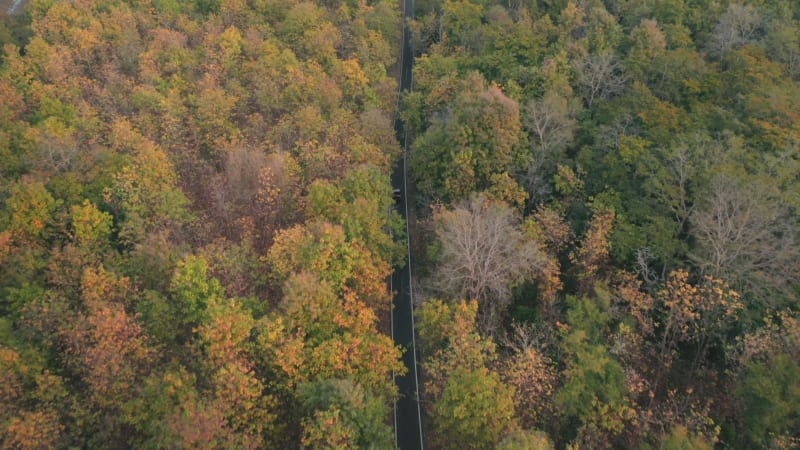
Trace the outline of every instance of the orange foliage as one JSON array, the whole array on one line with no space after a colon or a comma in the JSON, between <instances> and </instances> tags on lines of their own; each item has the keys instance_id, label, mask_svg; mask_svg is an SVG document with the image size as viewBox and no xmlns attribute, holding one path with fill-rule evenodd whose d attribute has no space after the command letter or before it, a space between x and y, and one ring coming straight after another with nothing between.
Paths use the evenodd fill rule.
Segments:
<instances>
[{"instance_id":1,"label":"orange foliage","mask_svg":"<svg viewBox=\"0 0 800 450\"><path fill-rule=\"evenodd\" d=\"M273 363L286 375L288 387L293 387L302 382L330 378L350 378L372 391L394 395L395 388L391 381L391 372L403 373L405 369L400 362L400 351L392 342L390 338L377 331L377 318L374 312L351 292L338 296L332 289L329 283L309 273L294 274L286 283L283 307L287 313L285 318L277 318L266 323L259 337L261 347L274 355Z\"/></svg>"},{"instance_id":2,"label":"orange foliage","mask_svg":"<svg viewBox=\"0 0 800 450\"><path fill-rule=\"evenodd\" d=\"M211 407L220 413L224 419L226 428L235 433L237 440L235 446L249 448L256 446L264 430L268 428L275 418L271 411L274 401L272 397L264 394L265 387L255 375L255 366L248 351L248 343L256 321L234 301L214 302L209 307L211 314L211 320L200 327L199 333L208 356L207 364L210 371L214 394Z\"/></svg>"},{"instance_id":3,"label":"orange foliage","mask_svg":"<svg viewBox=\"0 0 800 450\"><path fill-rule=\"evenodd\" d=\"M23 412L11 419L5 431L5 437L2 441L3 448L10 448L22 450L35 450L47 448L55 448L59 442L64 426L59 423L57 415L53 411L45 410L46 411Z\"/></svg>"},{"instance_id":4,"label":"orange foliage","mask_svg":"<svg viewBox=\"0 0 800 450\"><path fill-rule=\"evenodd\" d=\"M501 372L505 381L515 388L515 403L517 414L524 428L532 428L548 419L552 413L552 397L554 393L557 380L557 374L554 363L545 355L533 348L525 348L520 350L505 362Z\"/></svg>"},{"instance_id":5,"label":"orange foliage","mask_svg":"<svg viewBox=\"0 0 800 450\"><path fill-rule=\"evenodd\" d=\"M10 253L11 249L11 244L12 236L11 232L5 230L0 232L0 265L4 262L5 257Z\"/></svg>"},{"instance_id":6,"label":"orange foliage","mask_svg":"<svg viewBox=\"0 0 800 450\"><path fill-rule=\"evenodd\" d=\"M579 277L581 285L581 292L588 293L600 275L600 271L607 267L610 249L609 239L615 219L615 214L613 210L600 210L595 212L584 237L576 254L571 257L574 263L578 264L581 270Z\"/></svg>"}]
</instances>

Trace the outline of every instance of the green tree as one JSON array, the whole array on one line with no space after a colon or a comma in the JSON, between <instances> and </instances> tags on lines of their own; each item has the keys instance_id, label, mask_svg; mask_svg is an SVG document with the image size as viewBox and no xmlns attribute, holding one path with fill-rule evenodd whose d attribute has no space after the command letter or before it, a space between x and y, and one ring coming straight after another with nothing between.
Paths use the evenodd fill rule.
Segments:
<instances>
[{"instance_id":1,"label":"green tree","mask_svg":"<svg viewBox=\"0 0 800 450\"><path fill-rule=\"evenodd\" d=\"M451 449L467 448L474 449L490 448L498 444L512 424L514 412L513 389L503 384L497 375L482 367L471 369L464 367L456 367L449 375L440 398L433 404L431 412L436 438L442 448Z\"/></svg>"},{"instance_id":2,"label":"green tree","mask_svg":"<svg viewBox=\"0 0 800 450\"><path fill-rule=\"evenodd\" d=\"M800 418L797 413L800 407L800 384L797 380L800 375L800 320L794 315L782 313L775 319L768 318L766 326L747 335L743 341L743 348L739 358L740 366L738 371L736 391L741 397L745 406L744 417L746 427L744 431L751 445L777 445L780 439L796 440L800 437L797 432Z\"/></svg>"},{"instance_id":3,"label":"green tree","mask_svg":"<svg viewBox=\"0 0 800 450\"><path fill-rule=\"evenodd\" d=\"M471 193L488 188L492 173L513 172L514 165L519 162L525 153L520 144L520 113L518 103L506 96L497 85L488 86L481 75L474 73L461 83L462 89L440 119L434 120L426 132L415 140L410 162L412 175L422 195L430 199L439 199L448 203L468 197Z\"/></svg>"},{"instance_id":4,"label":"green tree","mask_svg":"<svg viewBox=\"0 0 800 450\"><path fill-rule=\"evenodd\" d=\"M568 298L567 324L569 328L562 342L562 347L567 356L565 368L562 373L565 382L556 394L556 401L567 418L577 419L590 429L598 428L605 439L621 433L634 413L628 404L628 392L622 367L610 352L605 343L609 332L610 318L610 300L608 292L598 289L594 298L584 297L579 299L572 297Z\"/></svg>"},{"instance_id":5,"label":"green tree","mask_svg":"<svg viewBox=\"0 0 800 450\"><path fill-rule=\"evenodd\" d=\"M303 421L303 432L302 443L305 448L320 448L387 449L393 446L393 436L391 428L385 424L385 418L388 412L386 404L361 386L347 379L329 379L301 385L298 389L298 395L303 406L309 414Z\"/></svg>"},{"instance_id":6,"label":"green tree","mask_svg":"<svg viewBox=\"0 0 800 450\"><path fill-rule=\"evenodd\" d=\"M179 338L186 339L194 333L194 328L208 320L208 307L213 302L222 300L225 296L224 290L218 280L208 276L208 264L205 259L189 255L177 264L170 286L170 292L173 303L169 305L170 315L180 326Z\"/></svg>"}]
</instances>

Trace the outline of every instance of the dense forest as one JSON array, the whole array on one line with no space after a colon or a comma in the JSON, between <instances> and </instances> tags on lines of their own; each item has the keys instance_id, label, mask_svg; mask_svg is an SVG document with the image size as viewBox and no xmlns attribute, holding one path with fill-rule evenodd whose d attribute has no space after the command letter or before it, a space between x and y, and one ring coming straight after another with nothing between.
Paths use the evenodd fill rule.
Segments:
<instances>
[{"instance_id":1,"label":"dense forest","mask_svg":"<svg viewBox=\"0 0 800 450\"><path fill-rule=\"evenodd\" d=\"M426 411L430 441L440 448L800 448L800 241L800 7L796 1L629 0L546 0L472 1L419 1L412 26L415 52L414 91L404 96L402 114L413 134L409 174L414 181L419 233L413 237L427 263L417 273Z\"/></svg>"},{"instance_id":2,"label":"dense forest","mask_svg":"<svg viewBox=\"0 0 800 450\"><path fill-rule=\"evenodd\" d=\"M415 19L407 22L415 52L413 89L398 97L397 68L404 24L397 0L31 0L23 14L0 20L0 419L0 449L66 448L395 448L391 408L398 395L392 376L406 371L389 333L391 271L405 263L406 227L394 208L390 172L403 159L393 120L400 116L408 133L412 249L426 444L441 449L800 448L800 7L795 0L416 0Z\"/></svg>"},{"instance_id":3,"label":"dense forest","mask_svg":"<svg viewBox=\"0 0 800 450\"><path fill-rule=\"evenodd\" d=\"M395 2L179 1L64 1L34 0L22 17L6 19L0 83L0 373L0 447L27 449L54 448L390 448L394 439L388 419L396 393L391 375L404 369L386 329L390 296L385 282L398 256L399 219L388 211L393 202L389 173L400 152L392 122L397 105L397 83L387 72L399 55L402 16Z\"/></svg>"}]
</instances>

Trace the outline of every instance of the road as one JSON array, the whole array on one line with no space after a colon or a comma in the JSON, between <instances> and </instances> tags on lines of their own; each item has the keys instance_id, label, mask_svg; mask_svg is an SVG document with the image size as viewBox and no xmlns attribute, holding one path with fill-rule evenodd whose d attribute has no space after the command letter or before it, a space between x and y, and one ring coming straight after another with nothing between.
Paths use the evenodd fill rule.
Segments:
<instances>
[{"instance_id":1,"label":"road","mask_svg":"<svg viewBox=\"0 0 800 450\"><path fill-rule=\"evenodd\" d=\"M419 384L418 363L416 345L410 270L412 261L409 245L407 251L407 263L403 268L395 270L391 278L391 288L396 294L393 300L392 323L392 336L395 343L404 349L403 362L407 369L407 375L394 377L401 396L394 406L394 414L396 447L402 450L424 449L420 405L418 400ZM401 195L397 205L400 213L406 221L407 238L410 243L407 221L408 217L406 160L408 139L402 123L398 116L395 125L398 140L403 146L403 158L392 173L392 184L395 189L400 189ZM413 56L408 29L404 19L413 17L413 0L403 0L403 12L404 20L399 91L411 90Z\"/></svg>"},{"instance_id":2,"label":"road","mask_svg":"<svg viewBox=\"0 0 800 450\"><path fill-rule=\"evenodd\" d=\"M0 0L0 9L9 15L13 15L22 13L24 7L28 0Z\"/></svg>"}]
</instances>

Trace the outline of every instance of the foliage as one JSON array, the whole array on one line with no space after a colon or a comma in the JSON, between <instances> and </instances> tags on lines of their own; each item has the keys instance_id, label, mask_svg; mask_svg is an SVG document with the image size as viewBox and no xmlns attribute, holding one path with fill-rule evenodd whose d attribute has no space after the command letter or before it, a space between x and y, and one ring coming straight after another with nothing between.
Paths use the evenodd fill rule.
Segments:
<instances>
[{"instance_id":1,"label":"foliage","mask_svg":"<svg viewBox=\"0 0 800 450\"><path fill-rule=\"evenodd\" d=\"M297 386L337 378L353 380L337 394L350 406L344 415L361 435L352 445L386 447L391 435L385 423L395 391L390 374L403 372L399 351L380 326L390 311L386 279L400 258L402 219L389 211L393 203L389 175L399 153L392 122L397 102L396 82L387 72L400 54L401 14L393 2L151 1L54 2L33 0L21 16L2 16L0 71L0 311L0 372L8 386L0 389L0 446L13 448L298 448L317 429L296 407L303 402ZM326 405L313 406L321 414L340 414Z\"/></svg>"},{"instance_id":2,"label":"foliage","mask_svg":"<svg viewBox=\"0 0 800 450\"><path fill-rule=\"evenodd\" d=\"M391 375L402 373L401 352L388 335L391 305L387 279L409 249L432 257L412 266L428 443L444 448L790 448L798 445L798 239L800 212L800 7L793 1L629 0L432 0L415 2L416 18L403 18L395 1L316 0L72 1L31 0L22 15L0 17L0 435L2 448L391 448L390 407L398 394ZM393 119L402 118L408 146L410 237L392 198L390 174L402 154ZM397 99L396 66L407 34L415 56L412 89Z\"/></svg>"},{"instance_id":3,"label":"foliage","mask_svg":"<svg viewBox=\"0 0 800 450\"><path fill-rule=\"evenodd\" d=\"M383 422L386 415L386 405L361 387L346 379L332 379L304 385L299 388L299 394L302 404L312 415L303 422L304 434L301 442L305 448L367 448L371 449L390 448L393 439L392 430Z\"/></svg>"},{"instance_id":4,"label":"foliage","mask_svg":"<svg viewBox=\"0 0 800 450\"><path fill-rule=\"evenodd\" d=\"M440 398L435 404L431 413L438 439L442 448L488 448L498 443L513 417L513 389L503 385L498 376L489 372L487 368L469 369L458 367L451 372Z\"/></svg>"},{"instance_id":5,"label":"foliage","mask_svg":"<svg viewBox=\"0 0 800 450\"><path fill-rule=\"evenodd\" d=\"M493 365L517 391L516 417L525 428L544 428L561 448L634 448L731 446L737 448L792 446L797 441L786 420L771 417L762 407L786 412L798 383L787 380L794 369L780 350L744 362L728 354L742 336L779 335L767 319L775 314L790 314L798 308L797 245L797 144L796 121L798 8L791 2L605 1L425 2L410 25L415 52L414 92L404 95L402 114L411 137L410 173L416 189L416 215L433 244L418 284L421 297L440 295L478 299L481 315L488 310L484 292L503 292L504 303L491 302L524 323L496 320L481 323L480 334L499 338ZM520 221L528 248L510 258L515 264L500 271L503 290L479 290L472 274L492 266L493 258L476 258L486 264L469 265L470 256L502 237L516 238ZM470 119L493 116L470 102L487 86L496 86L520 111L495 128L503 141L486 139ZM476 198L502 199L517 209L515 219L471 240L484 225L473 218ZM427 326L450 328L436 305L423 313L421 342L433 359L450 344ZM513 143L512 159L498 158L499 142ZM427 372L437 374L446 363L428 363ZM483 160L476 164L474 146L481 146ZM735 400L734 390L750 400Z\"/></svg>"}]
</instances>

